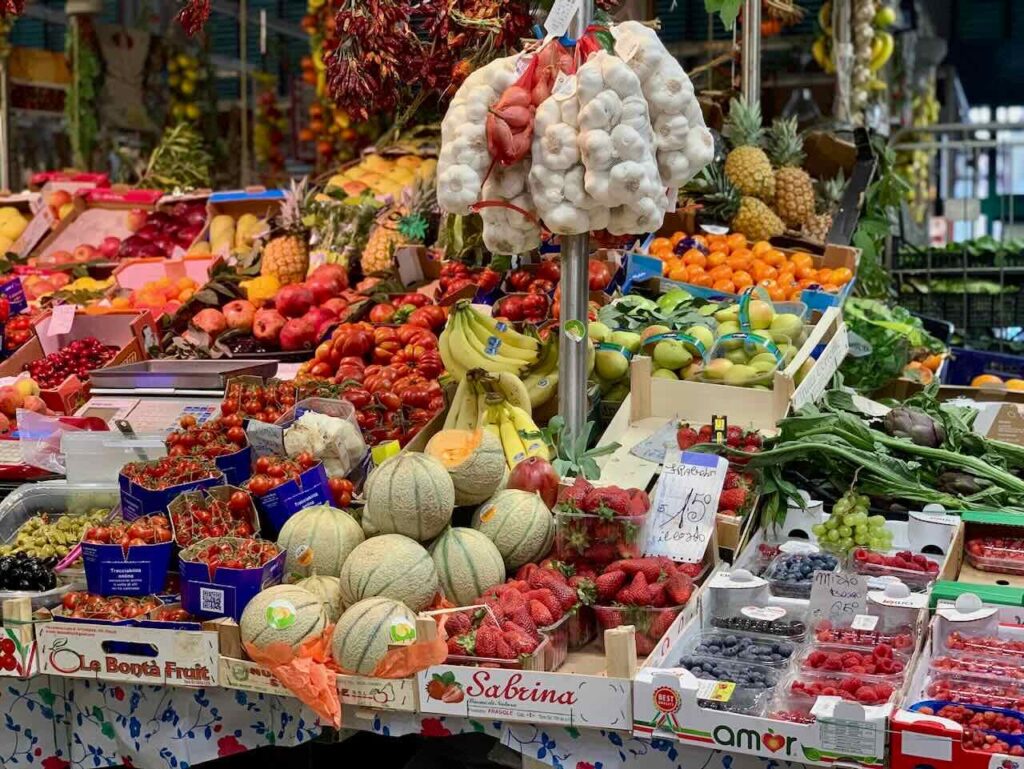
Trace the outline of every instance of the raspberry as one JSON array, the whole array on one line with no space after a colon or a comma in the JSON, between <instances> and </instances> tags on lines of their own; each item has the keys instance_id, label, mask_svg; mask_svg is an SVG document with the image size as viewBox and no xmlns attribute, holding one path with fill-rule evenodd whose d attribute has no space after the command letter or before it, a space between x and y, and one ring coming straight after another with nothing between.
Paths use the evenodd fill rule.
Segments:
<instances>
[{"instance_id":1,"label":"raspberry","mask_svg":"<svg viewBox=\"0 0 1024 769\"><path fill-rule=\"evenodd\" d=\"M861 686L856 690L855 695L858 701L859 701L863 704L874 704L878 699L878 695L875 687L871 686Z\"/></svg>"}]
</instances>

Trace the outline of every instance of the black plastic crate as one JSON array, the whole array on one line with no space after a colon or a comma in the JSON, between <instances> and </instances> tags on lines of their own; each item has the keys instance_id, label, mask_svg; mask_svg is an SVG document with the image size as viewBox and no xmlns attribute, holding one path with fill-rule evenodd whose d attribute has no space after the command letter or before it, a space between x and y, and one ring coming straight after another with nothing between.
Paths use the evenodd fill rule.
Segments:
<instances>
[{"instance_id":1,"label":"black plastic crate","mask_svg":"<svg viewBox=\"0 0 1024 769\"><path fill-rule=\"evenodd\" d=\"M917 293L904 293L899 296L898 302L914 313L948 321L963 333L978 332L1024 325L1024 306L1018 293L987 294Z\"/></svg>"}]
</instances>

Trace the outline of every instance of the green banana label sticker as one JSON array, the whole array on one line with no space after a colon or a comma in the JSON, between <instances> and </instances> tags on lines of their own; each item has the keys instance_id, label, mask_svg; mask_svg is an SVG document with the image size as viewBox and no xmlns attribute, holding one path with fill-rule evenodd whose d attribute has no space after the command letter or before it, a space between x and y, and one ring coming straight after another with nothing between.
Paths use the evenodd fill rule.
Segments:
<instances>
[{"instance_id":1,"label":"green banana label sticker","mask_svg":"<svg viewBox=\"0 0 1024 769\"><path fill-rule=\"evenodd\" d=\"M564 322L563 329L565 334L572 342L581 342L587 338L587 327L583 322L574 319Z\"/></svg>"}]
</instances>

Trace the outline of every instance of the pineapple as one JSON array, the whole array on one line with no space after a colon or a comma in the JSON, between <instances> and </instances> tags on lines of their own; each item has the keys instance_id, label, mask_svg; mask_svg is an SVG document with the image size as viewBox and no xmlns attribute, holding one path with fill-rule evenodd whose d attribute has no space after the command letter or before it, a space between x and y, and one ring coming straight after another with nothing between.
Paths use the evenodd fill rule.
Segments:
<instances>
[{"instance_id":1,"label":"pineapple","mask_svg":"<svg viewBox=\"0 0 1024 769\"><path fill-rule=\"evenodd\" d=\"M844 173L840 170L834 179L820 181L817 188L816 211L804 224L802 230L803 234L806 238L815 242L825 243L833 222L833 213L839 205L845 185Z\"/></svg>"},{"instance_id":2,"label":"pineapple","mask_svg":"<svg viewBox=\"0 0 1024 769\"><path fill-rule=\"evenodd\" d=\"M710 216L727 224L732 231L741 233L752 241L766 240L782 234L785 228L783 222L768 206L765 202L755 197L741 194L737 188L717 166L709 166L702 174L694 188L704 196L705 209Z\"/></svg>"},{"instance_id":3,"label":"pineapple","mask_svg":"<svg viewBox=\"0 0 1024 769\"><path fill-rule=\"evenodd\" d=\"M752 196L770 203L775 194L775 179L769 159L761 146L764 134L759 103L749 104L743 96L730 101L730 110L723 132L732 148L725 160L724 173L742 195Z\"/></svg>"},{"instance_id":4,"label":"pineapple","mask_svg":"<svg viewBox=\"0 0 1024 769\"><path fill-rule=\"evenodd\" d=\"M774 209L786 225L797 228L804 224L815 212L815 192L813 182L809 174L800 167L804 159L803 142L798 134L796 118L775 120L769 132L769 156L777 169L775 173L775 196Z\"/></svg>"},{"instance_id":5,"label":"pineapple","mask_svg":"<svg viewBox=\"0 0 1024 769\"><path fill-rule=\"evenodd\" d=\"M378 217L362 253L361 266L365 275L391 270L395 250L402 245L421 243L425 241L429 224L428 216L436 206L436 187L433 179L426 179L418 182L404 193L400 202L384 210Z\"/></svg>"},{"instance_id":6,"label":"pineapple","mask_svg":"<svg viewBox=\"0 0 1024 769\"><path fill-rule=\"evenodd\" d=\"M276 221L277 234L268 242L263 252L260 275L275 277L281 286L301 282L305 279L309 266L308 233L303 221L303 207L306 203L308 180L304 178L301 182L291 181L291 188L286 194Z\"/></svg>"}]
</instances>

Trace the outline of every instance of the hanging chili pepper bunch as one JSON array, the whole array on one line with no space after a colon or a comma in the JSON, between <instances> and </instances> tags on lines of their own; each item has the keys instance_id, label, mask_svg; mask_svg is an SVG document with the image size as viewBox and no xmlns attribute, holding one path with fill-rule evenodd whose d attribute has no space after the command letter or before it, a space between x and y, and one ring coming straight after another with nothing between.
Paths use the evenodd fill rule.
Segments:
<instances>
[{"instance_id":1,"label":"hanging chili pepper bunch","mask_svg":"<svg viewBox=\"0 0 1024 769\"><path fill-rule=\"evenodd\" d=\"M0 0L0 17L15 16L19 16L24 12L25 0Z\"/></svg>"},{"instance_id":2,"label":"hanging chili pepper bunch","mask_svg":"<svg viewBox=\"0 0 1024 769\"><path fill-rule=\"evenodd\" d=\"M211 0L188 0L179 12L177 18L186 34L191 37L198 33L205 25L209 18L211 11ZM23 4L23 0L7 0L8 4Z\"/></svg>"}]
</instances>

